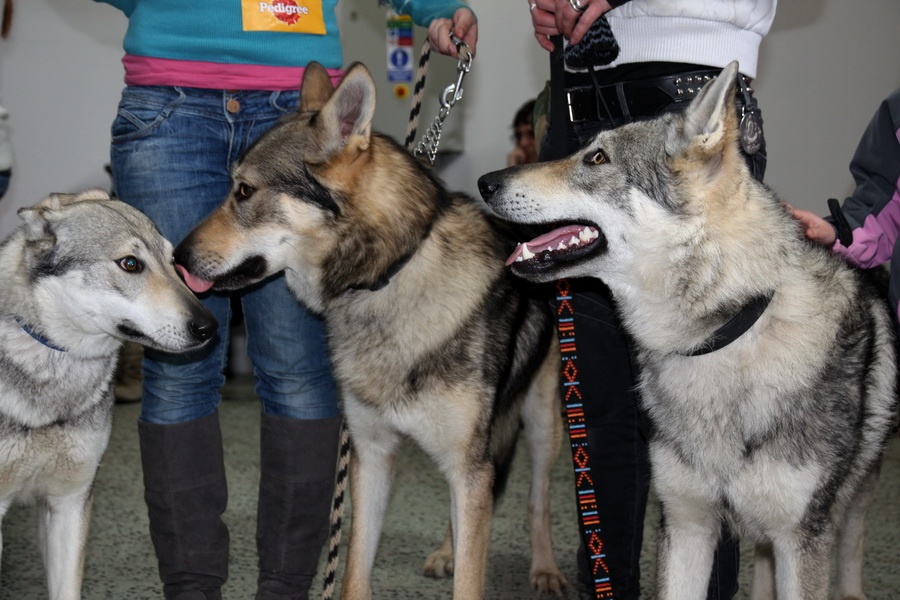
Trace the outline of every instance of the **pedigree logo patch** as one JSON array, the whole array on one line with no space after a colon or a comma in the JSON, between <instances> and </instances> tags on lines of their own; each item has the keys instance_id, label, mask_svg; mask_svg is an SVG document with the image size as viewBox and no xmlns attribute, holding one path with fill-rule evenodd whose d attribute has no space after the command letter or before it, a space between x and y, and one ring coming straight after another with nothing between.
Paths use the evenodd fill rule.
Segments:
<instances>
[{"instance_id":1,"label":"pedigree logo patch","mask_svg":"<svg viewBox=\"0 0 900 600\"><path fill-rule=\"evenodd\" d=\"M302 33L324 35L326 32L323 13L322 0L242 0L242 19L244 31L274 31Z\"/></svg>"}]
</instances>

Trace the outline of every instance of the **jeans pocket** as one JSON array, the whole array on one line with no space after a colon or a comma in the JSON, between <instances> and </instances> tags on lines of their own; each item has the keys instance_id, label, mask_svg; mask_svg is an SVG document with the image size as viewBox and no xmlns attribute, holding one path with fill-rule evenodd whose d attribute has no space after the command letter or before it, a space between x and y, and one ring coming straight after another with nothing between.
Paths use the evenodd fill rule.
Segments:
<instances>
[{"instance_id":1,"label":"jeans pocket","mask_svg":"<svg viewBox=\"0 0 900 600\"><path fill-rule=\"evenodd\" d=\"M126 88L118 107L118 111L111 128L111 141L113 145L119 144L147 137L160 128L183 101L185 96L181 91L175 88L158 88L151 91Z\"/></svg>"},{"instance_id":2,"label":"jeans pocket","mask_svg":"<svg viewBox=\"0 0 900 600\"><path fill-rule=\"evenodd\" d=\"M297 91L285 91L275 92L270 96L269 103L270 107L277 111L281 115L290 114L297 111L299 106L299 90Z\"/></svg>"}]
</instances>

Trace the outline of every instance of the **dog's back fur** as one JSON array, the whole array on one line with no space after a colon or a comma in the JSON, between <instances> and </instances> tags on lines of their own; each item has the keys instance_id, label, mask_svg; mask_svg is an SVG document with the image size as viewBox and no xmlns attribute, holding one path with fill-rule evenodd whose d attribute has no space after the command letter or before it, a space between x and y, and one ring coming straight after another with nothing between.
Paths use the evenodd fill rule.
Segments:
<instances>
[{"instance_id":1,"label":"dog's back fur","mask_svg":"<svg viewBox=\"0 0 900 600\"><path fill-rule=\"evenodd\" d=\"M512 271L537 282L570 275L601 277L614 293L626 327L636 341L641 369L641 396L656 428L650 445L654 484L663 506L664 523L660 533L659 598L703 599L721 517L743 536L760 543L755 599L774 595L774 576L768 556L775 555L778 598L823 599L828 585L828 554L837 527L843 524L837 597L861 597L862 518L896 409L895 332L882 297L852 269L826 249L809 243L773 192L753 179L738 148L738 119L734 104L737 64L730 65L693 100L687 111L601 133L579 153L555 163L522 167L484 176L479 184L491 208L507 219L532 224L559 222L577 224L558 231L584 230L584 237L556 252L556 234L549 234L516 251ZM757 320L726 344L715 341L716 332L734 317L764 303L771 299Z\"/></svg>"}]
</instances>

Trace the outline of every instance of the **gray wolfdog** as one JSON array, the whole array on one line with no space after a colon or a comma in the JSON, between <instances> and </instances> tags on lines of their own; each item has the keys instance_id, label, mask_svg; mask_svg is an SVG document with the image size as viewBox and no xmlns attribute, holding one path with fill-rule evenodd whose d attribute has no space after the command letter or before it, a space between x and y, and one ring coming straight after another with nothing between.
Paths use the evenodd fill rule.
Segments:
<instances>
[{"instance_id":1,"label":"gray wolfdog","mask_svg":"<svg viewBox=\"0 0 900 600\"><path fill-rule=\"evenodd\" d=\"M122 339L169 351L184 351L199 347L216 332L217 323L180 279L172 263L172 245L161 236L149 219L138 211L96 189L79 195L53 195L30 208L18 210L25 223L0 245L0 481L0 519L15 500L37 500L39 507L39 544L45 566L50 600L80 599L83 567L94 479L110 435L114 400L111 381Z\"/></svg>"},{"instance_id":2,"label":"gray wolfdog","mask_svg":"<svg viewBox=\"0 0 900 600\"><path fill-rule=\"evenodd\" d=\"M551 551L547 474L557 454L562 431L557 391L560 363L547 306L522 292L522 282L507 274L502 261L514 245L503 240L496 222L471 198L448 193L423 165L391 140L370 130L375 104L374 82L365 66L356 63L335 90L321 66L313 63L305 72L299 109L263 136L233 168L233 189L227 200L176 248L175 259L192 289L237 289L284 270L288 284L299 300L323 315L354 449L350 483L353 515L342 597L346 600L371 598L370 576L389 495L394 457L403 436L413 438L434 460L451 487L451 526L443 546L426 560L426 574L439 577L454 573L454 599L475 600L482 598L493 491L501 487L521 418L535 465L529 509L533 551L530 579L539 590L559 591L566 584Z\"/></svg>"},{"instance_id":3,"label":"gray wolfdog","mask_svg":"<svg viewBox=\"0 0 900 600\"><path fill-rule=\"evenodd\" d=\"M753 598L825 599L829 582L829 551L840 533L836 598L862 598L861 551L864 513L873 491L896 403L895 333L883 300L851 269L826 250L803 240L796 224L772 192L752 178L739 151L737 117L734 102L737 65L733 62L693 100L684 113L632 124L596 136L581 152L559 161L491 173L478 180L483 197L497 214L514 222L559 227L517 248L508 263L515 274L536 282L579 276L599 277L611 288L624 322L636 343L641 368L640 389L655 428L650 445L654 488L662 504L663 522L659 535L658 596L661 600L704 599L721 518L757 545Z\"/></svg>"}]
</instances>

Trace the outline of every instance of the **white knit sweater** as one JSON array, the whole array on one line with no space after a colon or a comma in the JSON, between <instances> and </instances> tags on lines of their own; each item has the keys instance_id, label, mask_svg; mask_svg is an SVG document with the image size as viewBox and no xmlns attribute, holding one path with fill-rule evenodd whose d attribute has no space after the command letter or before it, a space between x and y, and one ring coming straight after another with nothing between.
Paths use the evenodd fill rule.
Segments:
<instances>
[{"instance_id":1,"label":"white knit sweater","mask_svg":"<svg viewBox=\"0 0 900 600\"><path fill-rule=\"evenodd\" d=\"M740 72L752 78L756 76L759 46L772 24L776 10L777 0L632 0L606 14L620 48L618 59L605 68L631 63L657 61L689 63L721 68L736 59L739 63Z\"/></svg>"}]
</instances>

